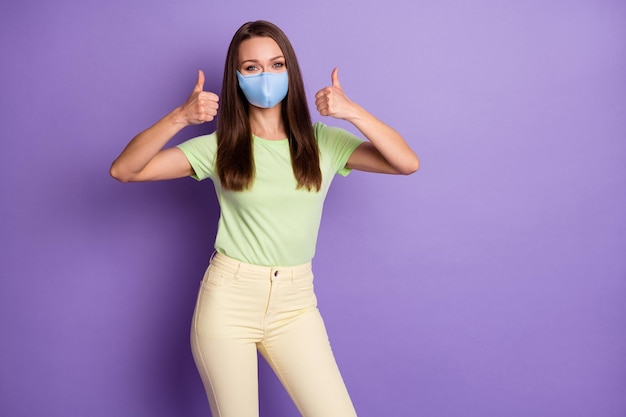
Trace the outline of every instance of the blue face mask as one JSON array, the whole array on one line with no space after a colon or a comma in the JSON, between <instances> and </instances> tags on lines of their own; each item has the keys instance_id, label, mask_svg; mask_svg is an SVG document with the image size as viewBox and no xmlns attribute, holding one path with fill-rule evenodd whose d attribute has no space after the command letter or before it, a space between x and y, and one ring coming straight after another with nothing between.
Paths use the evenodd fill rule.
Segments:
<instances>
[{"instance_id":1,"label":"blue face mask","mask_svg":"<svg viewBox=\"0 0 626 417\"><path fill-rule=\"evenodd\" d=\"M264 72L260 74L244 76L237 70L237 76L239 81L239 85L250 104L262 108L270 108L275 106L279 103L286 97L288 89L288 76L287 72L274 73Z\"/></svg>"}]
</instances>

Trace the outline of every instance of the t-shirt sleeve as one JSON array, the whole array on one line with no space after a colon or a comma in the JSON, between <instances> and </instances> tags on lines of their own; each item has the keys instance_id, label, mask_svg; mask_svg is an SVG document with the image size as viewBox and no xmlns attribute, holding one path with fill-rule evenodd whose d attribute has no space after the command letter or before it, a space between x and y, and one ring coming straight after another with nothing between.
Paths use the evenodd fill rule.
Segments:
<instances>
[{"instance_id":1,"label":"t-shirt sleeve","mask_svg":"<svg viewBox=\"0 0 626 417\"><path fill-rule=\"evenodd\" d=\"M350 156L359 145L363 143L361 139L346 130L336 127L330 127L318 121L314 126L315 134L323 157L330 157L334 172L346 177L352 170L347 168L346 164Z\"/></svg>"},{"instance_id":2,"label":"t-shirt sleeve","mask_svg":"<svg viewBox=\"0 0 626 417\"><path fill-rule=\"evenodd\" d=\"M217 146L217 142L216 133L211 133L213 134L196 137L188 140L176 146L185 154L194 171L192 177L199 181L208 178L213 178L215 171L215 166Z\"/></svg>"}]
</instances>

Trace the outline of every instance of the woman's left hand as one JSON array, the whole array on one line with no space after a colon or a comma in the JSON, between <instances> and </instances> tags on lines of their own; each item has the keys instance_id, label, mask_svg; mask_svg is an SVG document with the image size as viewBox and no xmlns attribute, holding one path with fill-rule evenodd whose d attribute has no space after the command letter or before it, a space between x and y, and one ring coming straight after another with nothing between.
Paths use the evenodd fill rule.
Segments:
<instances>
[{"instance_id":1,"label":"woman's left hand","mask_svg":"<svg viewBox=\"0 0 626 417\"><path fill-rule=\"evenodd\" d=\"M323 116L331 116L340 119L349 119L354 112L354 103L348 99L343 90L339 81L338 74L338 68L334 68L331 75L332 85L324 88L318 91L315 96L316 100L316 106L319 113Z\"/></svg>"}]
</instances>

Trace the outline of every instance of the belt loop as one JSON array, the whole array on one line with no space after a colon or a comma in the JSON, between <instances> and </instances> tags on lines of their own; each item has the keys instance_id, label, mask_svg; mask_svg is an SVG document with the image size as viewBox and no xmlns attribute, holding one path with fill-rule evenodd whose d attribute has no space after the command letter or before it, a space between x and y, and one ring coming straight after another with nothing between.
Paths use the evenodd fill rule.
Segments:
<instances>
[{"instance_id":1,"label":"belt loop","mask_svg":"<svg viewBox=\"0 0 626 417\"><path fill-rule=\"evenodd\" d=\"M290 269L291 275L291 282L293 285L294 281L294 268L292 268Z\"/></svg>"},{"instance_id":2,"label":"belt loop","mask_svg":"<svg viewBox=\"0 0 626 417\"><path fill-rule=\"evenodd\" d=\"M216 255L218 253L216 252L218 251L214 250L211 255L209 261L209 263L211 263Z\"/></svg>"}]
</instances>

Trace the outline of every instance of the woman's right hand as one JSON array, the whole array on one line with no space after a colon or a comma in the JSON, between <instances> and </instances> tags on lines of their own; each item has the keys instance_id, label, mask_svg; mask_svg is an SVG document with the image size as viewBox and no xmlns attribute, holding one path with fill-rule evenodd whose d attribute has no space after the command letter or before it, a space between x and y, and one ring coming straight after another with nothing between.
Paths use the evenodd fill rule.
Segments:
<instances>
[{"instance_id":1,"label":"woman's right hand","mask_svg":"<svg viewBox=\"0 0 626 417\"><path fill-rule=\"evenodd\" d=\"M203 71L199 70L196 84L192 92L185 102L181 107L181 112L187 123L188 124L199 124L212 121L217 114L219 98L216 94L203 90L205 79Z\"/></svg>"}]
</instances>

